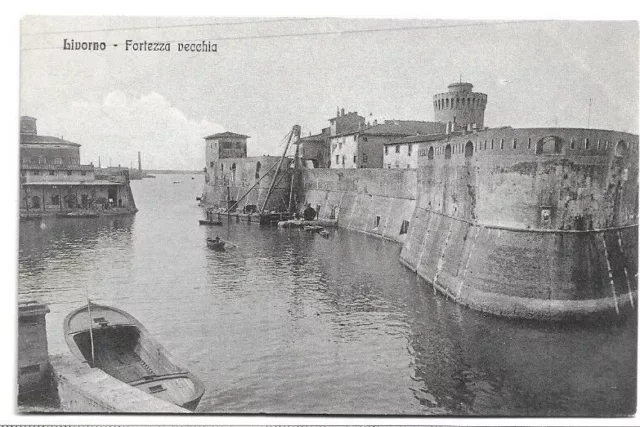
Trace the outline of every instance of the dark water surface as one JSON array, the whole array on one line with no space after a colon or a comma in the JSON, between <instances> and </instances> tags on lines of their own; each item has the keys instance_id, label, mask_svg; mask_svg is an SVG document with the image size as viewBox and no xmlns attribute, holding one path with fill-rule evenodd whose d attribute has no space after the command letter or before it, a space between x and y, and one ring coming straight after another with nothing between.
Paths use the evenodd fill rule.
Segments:
<instances>
[{"instance_id":1,"label":"dark water surface","mask_svg":"<svg viewBox=\"0 0 640 427\"><path fill-rule=\"evenodd\" d=\"M349 231L333 230L329 239L305 232L281 230L233 221L221 227L198 226L203 214L194 198L202 192L203 176L159 175L155 178L131 182L139 211L134 217L87 219L48 219L20 224L19 295L37 298L49 304L48 336L51 353L67 351L61 324L66 313L84 304L85 283L94 302L120 307L135 316L178 360L202 378L207 390L197 411L215 413L457 415L618 415L634 413L636 394L636 318L613 324L553 326L502 320L467 310L437 295L397 260L401 246ZM204 238L216 234L233 244L225 253L207 249Z\"/></svg>"}]
</instances>

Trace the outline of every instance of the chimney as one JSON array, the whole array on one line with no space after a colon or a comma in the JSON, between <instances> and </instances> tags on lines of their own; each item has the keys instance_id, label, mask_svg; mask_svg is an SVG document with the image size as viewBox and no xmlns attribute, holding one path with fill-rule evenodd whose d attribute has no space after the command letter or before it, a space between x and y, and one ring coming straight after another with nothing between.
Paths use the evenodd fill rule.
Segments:
<instances>
[{"instance_id":1,"label":"chimney","mask_svg":"<svg viewBox=\"0 0 640 427\"><path fill-rule=\"evenodd\" d=\"M141 154L139 150L138 153L138 169L141 173L142 170L141 165Z\"/></svg>"},{"instance_id":2,"label":"chimney","mask_svg":"<svg viewBox=\"0 0 640 427\"><path fill-rule=\"evenodd\" d=\"M340 115L340 109L338 106L337 109L336 117L339 117Z\"/></svg>"},{"instance_id":3,"label":"chimney","mask_svg":"<svg viewBox=\"0 0 640 427\"><path fill-rule=\"evenodd\" d=\"M345 115L345 111L343 107L341 110L341 116L344 116Z\"/></svg>"}]
</instances>

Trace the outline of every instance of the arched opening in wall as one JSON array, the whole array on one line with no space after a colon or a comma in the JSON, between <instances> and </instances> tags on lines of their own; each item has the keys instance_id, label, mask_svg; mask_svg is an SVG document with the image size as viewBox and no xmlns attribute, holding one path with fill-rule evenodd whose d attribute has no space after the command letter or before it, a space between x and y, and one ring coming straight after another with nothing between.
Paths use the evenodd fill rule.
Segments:
<instances>
[{"instance_id":1,"label":"arched opening in wall","mask_svg":"<svg viewBox=\"0 0 640 427\"><path fill-rule=\"evenodd\" d=\"M235 181L236 179L236 165L237 164L233 163L231 168L232 176L232 180Z\"/></svg>"},{"instance_id":2,"label":"arched opening in wall","mask_svg":"<svg viewBox=\"0 0 640 427\"><path fill-rule=\"evenodd\" d=\"M445 159L451 159L452 149L450 144L447 144L445 148Z\"/></svg>"},{"instance_id":3,"label":"arched opening in wall","mask_svg":"<svg viewBox=\"0 0 640 427\"><path fill-rule=\"evenodd\" d=\"M563 142L559 137L555 136L546 136L539 140L536 144L536 154L562 154Z\"/></svg>"},{"instance_id":4,"label":"arched opening in wall","mask_svg":"<svg viewBox=\"0 0 640 427\"><path fill-rule=\"evenodd\" d=\"M40 198L37 196L33 196L31 200L32 206L32 208L37 209L41 208L40 207Z\"/></svg>"},{"instance_id":5,"label":"arched opening in wall","mask_svg":"<svg viewBox=\"0 0 640 427\"><path fill-rule=\"evenodd\" d=\"M468 141L465 146L464 152L464 156L467 158L472 157L474 149L473 144L471 141Z\"/></svg>"},{"instance_id":6,"label":"arched opening in wall","mask_svg":"<svg viewBox=\"0 0 640 427\"><path fill-rule=\"evenodd\" d=\"M222 162L220 165L221 169L221 173L225 172L224 171L224 165Z\"/></svg>"},{"instance_id":7,"label":"arched opening in wall","mask_svg":"<svg viewBox=\"0 0 640 427\"><path fill-rule=\"evenodd\" d=\"M428 160L432 160L434 156L434 150L433 146L431 146L428 151L428 156L427 154Z\"/></svg>"},{"instance_id":8,"label":"arched opening in wall","mask_svg":"<svg viewBox=\"0 0 640 427\"><path fill-rule=\"evenodd\" d=\"M260 177L261 163L259 160L256 164L255 179L259 179Z\"/></svg>"},{"instance_id":9,"label":"arched opening in wall","mask_svg":"<svg viewBox=\"0 0 640 427\"><path fill-rule=\"evenodd\" d=\"M449 108L449 100L448 97L445 101L446 108Z\"/></svg>"},{"instance_id":10,"label":"arched opening in wall","mask_svg":"<svg viewBox=\"0 0 640 427\"><path fill-rule=\"evenodd\" d=\"M617 142L615 149L615 155L618 156L623 156L627 154L627 152L628 148L626 143L622 140L621 140Z\"/></svg>"}]
</instances>

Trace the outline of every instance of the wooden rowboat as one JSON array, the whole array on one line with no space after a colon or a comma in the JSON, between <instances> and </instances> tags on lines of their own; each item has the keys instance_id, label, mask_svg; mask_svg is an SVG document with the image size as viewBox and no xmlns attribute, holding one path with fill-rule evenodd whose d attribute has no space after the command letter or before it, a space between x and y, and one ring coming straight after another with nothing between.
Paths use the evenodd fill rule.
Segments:
<instances>
[{"instance_id":1,"label":"wooden rowboat","mask_svg":"<svg viewBox=\"0 0 640 427\"><path fill-rule=\"evenodd\" d=\"M221 240L216 241L215 239L208 238L207 241L207 246L212 249L220 251L223 251L225 247L225 242Z\"/></svg>"},{"instance_id":2,"label":"wooden rowboat","mask_svg":"<svg viewBox=\"0 0 640 427\"><path fill-rule=\"evenodd\" d=\"M81 307L68 314L64 321L64 333L67 344L74 355L91 366L102 370L113 377L156 397L193 411L197 406L205 391L203 383L191 373L174 362L171 355L154 339L139 321L123 310L91 303L90 307L91 319L89 319L88 305ZM91 341L91 333L93 337L93 347Z\"/></svg>"},{"instance_id":3,"label":"wooden rowboat","mask_svg":"<svg viewBox=\"0 0 640 427\"><path fill-rule=\"evenodd\" d=\"M199 224L202 225L222 225L222 221L212 220L199 220Z\"/></svg>"}]
</instances>

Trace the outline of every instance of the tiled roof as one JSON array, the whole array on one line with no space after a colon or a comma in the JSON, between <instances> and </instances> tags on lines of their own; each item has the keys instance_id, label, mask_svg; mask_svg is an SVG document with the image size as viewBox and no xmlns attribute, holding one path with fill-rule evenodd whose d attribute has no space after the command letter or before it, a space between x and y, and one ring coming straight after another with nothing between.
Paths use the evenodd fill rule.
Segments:
<instances>
[{"instance_id":1,"label":"tiled roof","mask_svg":"<svg viewBox=\"0 0 640 427\"><path fill-rule=\"evenodd\" d=\"M38 135L30 134L20 134L20 143L47 144L62 144L70 146L81 146L79 144L59 138L51 136Z\"/></svg>"},{"instance_id":2,"label":"tiled roof","mask_svg":"<svg viewBox=\"0 0 640 427\"><path fill-rule=\"evenodd\" d=\"M312 135L304 137L299 138L299 142L314 142L318 141L323 142L325 141L325 135L323 134L315 134L317 135Z\"/></svg>"},{"instance_id":3,"label":"tiled roof","mask_svg":"<svg viewBox=\"0 0 640 427\"><path fill-rule=\"evenodd\" d=\"M410 143L427 142L440 140L445 139L448 137L446 134L441 133L437 134L423 135L418 135L408 136L403 138L385 143L385 145L390 144L388 145L395 144Z\"/></svg>"},{"instance_id":4,"label":"tiled roof","mask_svg":"<svg viewBox=\"0 0 640 427\"><path fill-rule=\"evenodd\" d=\"M219 133L207 136L203 139L213 139L229 137L232 138L250 138L249 136L235 133L226 131L228 132Z\"/></svg>"}]
</instances>

